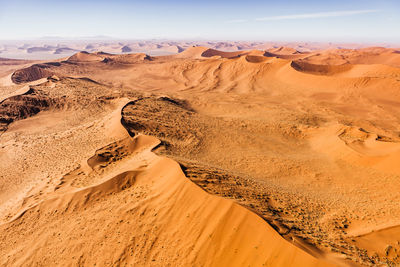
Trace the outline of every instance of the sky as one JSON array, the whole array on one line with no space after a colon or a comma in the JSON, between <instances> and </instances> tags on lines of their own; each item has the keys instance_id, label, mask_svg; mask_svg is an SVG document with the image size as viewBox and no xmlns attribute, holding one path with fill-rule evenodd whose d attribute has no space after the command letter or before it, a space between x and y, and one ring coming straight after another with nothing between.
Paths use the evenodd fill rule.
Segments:
<instances>
[{"instance_id":1,"label":"sky","mask_svg":"<svg viewBox=\"0 0 400 267\"><path fill-rule=\"evenodd\" d=\"M334 42L377 42L400 43L400 0L319 0L291 0L257 1L219 0L185 1L180 0L162 1L148 0L144 1L110 0L71 0L67 1L51 0L0 0L0 40L27 40L46 37L81 38L96 36L106 36L118 39L124 39L229 40L273 41L311 41Z\"/></svg>"}]
</instances>

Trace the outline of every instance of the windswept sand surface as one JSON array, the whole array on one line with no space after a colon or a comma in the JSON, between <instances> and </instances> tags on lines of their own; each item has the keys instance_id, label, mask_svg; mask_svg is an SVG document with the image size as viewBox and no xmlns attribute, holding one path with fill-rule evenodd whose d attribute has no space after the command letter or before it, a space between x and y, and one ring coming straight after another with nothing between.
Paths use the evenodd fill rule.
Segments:
<instances>
[{"instance_id":1,"label":"windswept sand surface","mask_svg":"<svg viewBox=\"0 0 400 267\"><path fill-rule=\"evenodd\" d=\"M209 266L395 266L400 263L400 208L397 203L400 196L400 109L400 57L397 49L377 48L327 50L312 52L283 47L265 50L223 51L206 47L191 47L178 54L154 57L142 53L120 55L80 52L63 60L25 65L9 65L2 76L4 89L0 95L0 234L0 264L14 266L36 265Z\"/></svg>"}]
</instances>

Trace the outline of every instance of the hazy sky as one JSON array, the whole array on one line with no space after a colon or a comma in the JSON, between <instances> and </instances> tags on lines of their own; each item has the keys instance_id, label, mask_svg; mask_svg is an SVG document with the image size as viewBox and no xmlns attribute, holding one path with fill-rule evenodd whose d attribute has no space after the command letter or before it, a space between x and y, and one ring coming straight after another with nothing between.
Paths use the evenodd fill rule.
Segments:
<instances>
[{"instance_id":1,"label":"hazy sky","mask_svg":"<svg viewBox=\"0 0 400 267\"><path fill-rule=\"evenodd\" d=\"M48 0L0 0L0 39L31 39L45 36L80 37L102 35L125 39L146 39L155 38L178 39L246 40L299 41L400 42L400 0L323 0L251 1L224 0L182 1L178 0L168 1L155 1L151 0L135 1L115 0L111 1L95 0L68 1Z\"/></svg>"}]
</instances>

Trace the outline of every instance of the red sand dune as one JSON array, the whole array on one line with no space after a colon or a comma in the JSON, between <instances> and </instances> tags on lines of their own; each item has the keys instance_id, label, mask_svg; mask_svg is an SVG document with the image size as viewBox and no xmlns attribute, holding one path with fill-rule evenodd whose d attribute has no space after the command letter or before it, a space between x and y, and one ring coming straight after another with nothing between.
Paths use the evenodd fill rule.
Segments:
<instances>
[{"instance_id":1,"label":"red sand dune","mask_svg":"<svg viewBox=\"0 0 400 267\"><path fill-rule=\"evenodd\" d=\"M145 53L117 54L80 52L64 60L8 66L1 79L0 140L0 265L105 265L174 266L320 266L399 265L400 249L397 236L400 216L397 200L400 196L399 182L400 139L399 135L400 73L397 50L384 48L334 49L304 52L284 47L269 49L234 51L239 44L217 43L232 51L220 51L206 47L190 47L176 55L150 56ZM153 43L141 43L138 47L158 47Z\"/></svg>"}]
</instances>

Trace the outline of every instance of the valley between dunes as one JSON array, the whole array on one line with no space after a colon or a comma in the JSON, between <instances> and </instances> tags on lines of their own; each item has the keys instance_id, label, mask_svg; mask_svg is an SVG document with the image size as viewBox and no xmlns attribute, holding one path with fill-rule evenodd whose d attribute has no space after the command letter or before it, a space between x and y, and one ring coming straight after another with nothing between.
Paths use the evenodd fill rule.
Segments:
<instances>
[{"instance_id":1,"label":"valley between dunes","mask_svg":"<svg viewBox=\"0 0 400 267\"><path fill-rule=\"evenodd\" d=\"M0 265L11 266L249 266L397 266L400 262L400 164L400 52L385 48L342 49L300 52L290 48L225 52L203 47L191 47L178 54L154 57L144 54L77 53L71 57L49 62L8 61L1 65L0 124Z\"/></svg>"}]
</instances>

